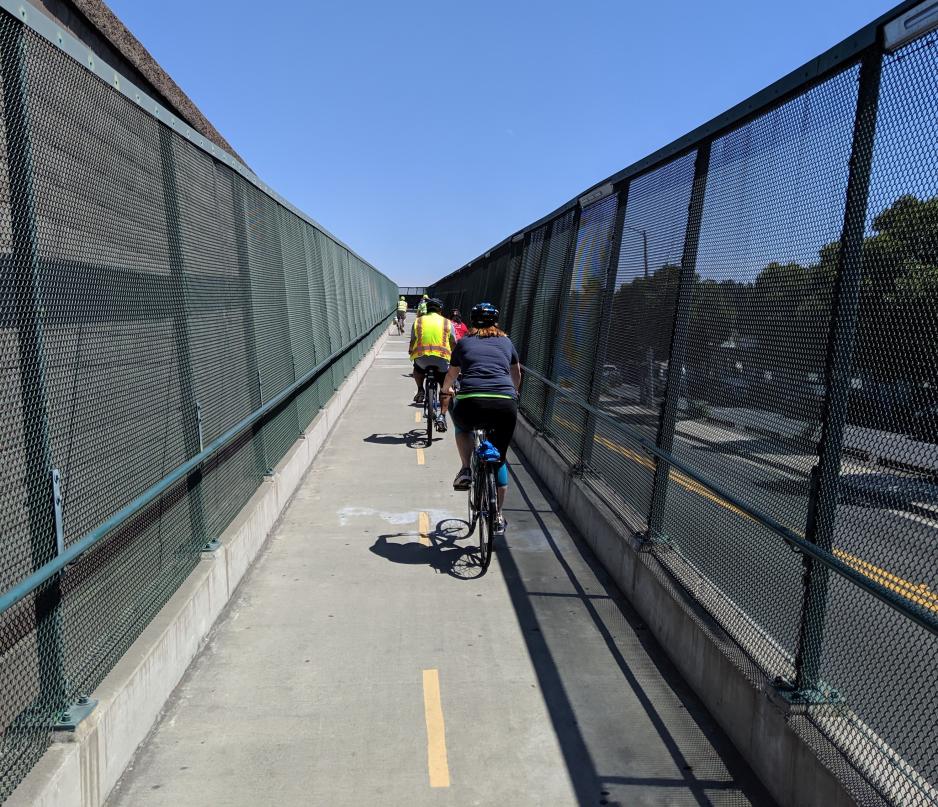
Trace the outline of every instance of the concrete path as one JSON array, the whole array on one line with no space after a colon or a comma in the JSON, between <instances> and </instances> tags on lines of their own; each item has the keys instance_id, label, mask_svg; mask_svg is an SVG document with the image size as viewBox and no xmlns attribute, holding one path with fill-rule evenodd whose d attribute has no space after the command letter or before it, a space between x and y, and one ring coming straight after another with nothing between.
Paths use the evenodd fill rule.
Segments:
<instances>
[{"instance_id":1,"label":"concrete path","mask_svg":"<svg viewBox=\"0 0 938 807\"><path fill-rule=\"evenodd\" d=\"M450 488L458 466L451 432L424 447L402 337L391 338L229 607L109 801L114 807L161 805L508 805L767 805L771 800L682 683L642 625L519 461L514 463L507 507L510 528L486 575L479 579L464 522L466 495Z\"/></svg>"}]
</instances>

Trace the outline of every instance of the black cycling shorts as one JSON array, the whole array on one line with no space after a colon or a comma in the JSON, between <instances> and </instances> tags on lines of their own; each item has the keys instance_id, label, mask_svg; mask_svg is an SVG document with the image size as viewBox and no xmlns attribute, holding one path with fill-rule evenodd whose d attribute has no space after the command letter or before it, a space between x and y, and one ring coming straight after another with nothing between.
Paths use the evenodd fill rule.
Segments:
<instances>
[{"instance_id":1,"label":"black cycling shorts","mask_svg":"<svg viewBox=\"0 0 938 807\"><path fill-rule=\"evenodd\" d=\"M517 400L510 398L476 397L457 400L450 411L454 425L459 432L469 432L477 428L487 428L492 431L492 442L499 451L502 458L501 467L506 461L508 448L511 442L517 421Z\"/></svg>"}]
</instances>

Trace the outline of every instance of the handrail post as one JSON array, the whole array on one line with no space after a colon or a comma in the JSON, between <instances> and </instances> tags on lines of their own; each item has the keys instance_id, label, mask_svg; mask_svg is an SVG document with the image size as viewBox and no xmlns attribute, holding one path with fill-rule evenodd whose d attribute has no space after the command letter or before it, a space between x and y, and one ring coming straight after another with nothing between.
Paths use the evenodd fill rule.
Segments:
<instances>
[{"instance_id":1,"label":"handrail post","mask_svg":"<svg viewBox=\"0 0 938 807\"><path fill-rule=\"evenodd\" d=\"M694 294L697 256L711 150L709 141L699 145L696 157L680 273L680 282L671 340L666 391L657 438L657 446L669 454L672 450L680 398L684 382L684 370ZM657 461L648 522L648 539L654 540L662 532L670 469L670 464L659 457Z\"/></svg>"},{"instance_id":2,"label":"handrail post","mask_svg":"<svg viewBox=\"0 0 938 807\"><path fill-rule=\"evenodd\" d=\"M843 226L834 285L825 370L825 398L822 414L822 430L818 448L818 462L813 477L813 493L807 518L807 539L827 552L831 552L839 485L844 431L848 408L849 388L863 268L863 247L874 146L882 61L882 46L876 45L864 53L861 63ZM829 569L805 554L803 608L795 660L795 688L801 692L817 689L825 627L828 593Z\"/></svg>"},{"instance_id":3,"label":"handrail post","mask_svg":"<svg viewBox=\"0 0 938 807\"><path fill-rule=\"evenodd\" d=\"M42 263L38 252L33 187L33 165L27 81L23 61L25 57L25 28L16 24L12 41L0 50L0 73L3 85L3 110L8 146L7 152L12 246L9 267L15 290L12 294L19 358L20 409L23 425L22 433L32 566L35 571L64 551L64 538L57 539L57 483L54 479L45 372L44 321L45 309L42 284ZM61 598L60 575L55 575L37 588L34 603L39 692L31 708L42 712L50 707L55 710L65 707L68 694L65 675L61 629ZM34 731L36 716L21 715L26 731Z\"/></svg>"},{"instance_id":4,"label":"handrail post","mask_svg":"<svg viewBox=\"0 0 938 807\"><path fill-rule=\"evenodd\" d=\"M608 353L608 345L623 231L630 182L626 182L618 192L616 216L613 228L612 240L606 273L604 292L599 321L600 332L597 336L597 344L588 395L588 402L591 406L599 408L603 383L602 372ZM589 468L592 460L596 422L596 415L588 411L583 435L584 441L581 453L582 466Z\"/></svg>"}]
</instances>

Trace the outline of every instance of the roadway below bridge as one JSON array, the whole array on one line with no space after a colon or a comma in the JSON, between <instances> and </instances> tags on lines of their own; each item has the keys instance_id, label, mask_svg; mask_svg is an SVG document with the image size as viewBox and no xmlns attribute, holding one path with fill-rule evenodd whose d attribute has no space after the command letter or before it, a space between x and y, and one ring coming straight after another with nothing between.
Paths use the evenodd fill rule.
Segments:
<instances>
[{"instance_id":1,"label":"roadway below bridge","mask_svg":"<svg viewBox=\"0 0 938 807\"><path fill-rule=\"evenodd\" d=\"M250 571L110 799L112 807L171 805L506 805L719 805L772 804L770 798L539 484L520 460L514 457L506 513L511 524L486 575L479 576L472 537L466 536L466 495L450 488L458 463L451 432L425 446L419 408L409 404L414 391L404 337L391 337Z\"/></svg>"},{"instance_id":2,"label":"roadway below bridge","mask_svg":"<svg viewBox=\"0 0 938 807\"><path fill-rule=\"evenodd\" d=\"M791 678L803 598L802 557L790 550L781 538L676 469L672 469L662 530L664 539L721 593L709 605L723 625L766 671ZM921 689L920 676L937 662L922 629L844 579L832 575L827 606L824 649L820 662L821 683L834 690L864 726L876 726L877 738L914 765L927 767L929 761L907 712L911 700L916 711L938 710L938 693ZM934 564L938 521L914 501L891 491L911 487L928 504L933 484L899 470L889 471L846 457L842 466L840 497L832 537L834 554L869 578L930 611L938 612L938 584ZM698 420L681 420L675 437L674 454L688 465L799 534L805 533L810 469L818 458L779 440ZM645 528L642 516L650 507L655 461L623 431L600 420L595 437L591 466L632 512L637 532ZM654 440L658 415L605 398L602 405L648 439ZM578 445L583 422L581 412L561 400L555 407L553 430L560 441Z\"/></svg>"}]
</instances>

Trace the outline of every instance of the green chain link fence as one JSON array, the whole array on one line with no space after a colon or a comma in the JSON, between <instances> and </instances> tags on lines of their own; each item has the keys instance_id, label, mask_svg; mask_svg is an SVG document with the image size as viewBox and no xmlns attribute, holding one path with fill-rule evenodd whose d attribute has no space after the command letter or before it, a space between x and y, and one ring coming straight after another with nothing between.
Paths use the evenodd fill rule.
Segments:
<instances>
[{"instance_id":1,"label":"green chain link fence","mask_svg":"<svg viewBox=\"0 0 938 807\"><path fill-rule=\"evenodd\" d=\"M94 689L195 566L205 545L219 535L374 342L395 307L398 286L257 182L246 169L133 88L105 79L106 66L75 60L75 41L57 38L52 24L28 6L37 23L0 9L0 471L0 592L0 800L5 799L42 754L62 713Z\"/></svg>"},{"instance_id":2,"label":"green chain link fence","mask_svg":"<svg viewBox=\"0 0 938 807\"><path fill-rule=\"evenodd\" d=\"M829 763L863 803L882 799L898 805L938 804L938 189L938 32L892 41L930 13L908 2L750 101L597 186L433 285L432 293L462 311L485 299L495 303L527 369L521 397L522 412L606 501L667 573L685 584L738 645L736 652L793 705L790 724L807 739L823 737L841 752Z\"/></svg>"}]
</instances>

